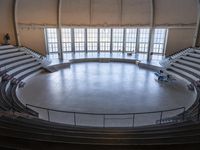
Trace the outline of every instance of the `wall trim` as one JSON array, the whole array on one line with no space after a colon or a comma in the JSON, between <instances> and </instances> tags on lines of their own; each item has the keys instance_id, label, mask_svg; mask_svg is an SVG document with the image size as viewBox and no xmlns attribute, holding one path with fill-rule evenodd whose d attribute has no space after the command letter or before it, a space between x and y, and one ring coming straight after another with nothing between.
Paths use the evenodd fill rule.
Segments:
<instances>
[{"instance_id":1,"label":"wall trim","mask_svg":"<svg viewBox=\"0 0 200 150\"><path fill-rule=\"evenodd\" d=\"M90 28L88 27L94 28L92 27L100 28L98 27L103 28L111 27L122 28L148 28L152 27L148 24L142 25L137 24L135 25L105 25L107 26L103 25L72 25L62 24L61 27L85 27ZM196 23L192 24L166 24L154 25L154 28L181 28L185 29L183 28L195 29L196 27ZM48 28L46 27L50 28L53 27L51 28L55 28L59 25L43 24L28 24L20 23L18 24L19 28L23 29L40 28Z\"/></svg>"}]
</instances>

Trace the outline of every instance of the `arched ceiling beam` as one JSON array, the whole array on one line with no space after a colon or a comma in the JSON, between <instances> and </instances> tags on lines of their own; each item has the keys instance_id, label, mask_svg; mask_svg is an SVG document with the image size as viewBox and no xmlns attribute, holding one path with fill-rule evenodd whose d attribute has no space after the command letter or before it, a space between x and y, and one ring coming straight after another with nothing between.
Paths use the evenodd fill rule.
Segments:
<instances>
[{"instance_id":1,"label":"arched ceiling beam","mask_svg":"<svg viewBox=\"0 0 200 150\"><path fill-rule=\"evenodd\" d=\"M59 55L60 59L63 59L63 53L62 44L61 29L62 25L61 14L62 9L61 11L62 7L62 0L58 0L57 9L57 21L58 35L59 49Z\"/></svg>"},{"instance_id":2,"label":"arched ceiling beam","mask_svg":"<svg viewBox=\"0 0 200 150\"><path fill-rule=\"evenodd\" d=\"M151 0L150 3L151 10L150 19L150 31L149 42L150 40L148 47L148 51L147 60L148 62L151 61L151 55L152 47L153 33L153 29L155 25L154 21L155 15L155 4L154 0Z\"/></svg>"},{"instance_id":3,"label":"arched ceiling beam","mask_svg":"<svg viewBox=\"0 0 200 150\"><path fill-rule=\"evenodd\" d=\"M197 7L198 11L196 12L198 12L197 17L197 22L196 29L194 37L193 46L194 47L200 46L200 0L197 0Z\"/></svg>"},{"instance_id":4,"label":"arched ceiling beam","mask_svg":"<svg viewBox=\"0 0 200 150\"><path fill-rule=\"evenodd\" d=\"M17 11L18 13L18 6L19 0L14 0L13 7L13 17L14 31L16 41L16 45L18 46L22 46L21 45L19 34L18 19L17 13L18 15Z\"/></svg>"}]
</instances>

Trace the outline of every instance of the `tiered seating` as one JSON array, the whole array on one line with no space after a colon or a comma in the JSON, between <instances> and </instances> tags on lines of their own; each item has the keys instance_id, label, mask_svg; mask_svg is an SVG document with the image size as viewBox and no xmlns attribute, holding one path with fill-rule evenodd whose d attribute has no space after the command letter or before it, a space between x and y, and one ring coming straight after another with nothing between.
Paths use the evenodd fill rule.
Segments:
<instances>
[{"instance_id":1,"label":"tiered seating","mask_svg":"<svg viewBox=\"0 0 200 150\"><path fill-rule=\"evenodd\" d=\"M8 111L10 110L20 112L26 112L32 115L38 116L38 113L35 112L25 107L17 98L16 94L16 90L20 84L21 87L25 84L24 81L26 79L43 71L43 68L40 61L39 62L38 58L23 49L25 48L16 47L8 45L9 46L0 46L0 80L1 78L0 86L1 90L0 91L0 110L4 111Z\"/></svg>"},{"instance_id":2,"label":"tiered seating","mask_svg":"<svg viewBox=\"0 0 200 150\"><path fill-rule=\"evenodd\" d=\"M165 68L165 73L169 74L170 75L183 80L189 85L195 87L197 94L197 99L195 103L186 111L184 115L185 119L190 120L197 120L198 116L200 112L200 105L199 101L200 97L200 87L197 87L196 82L197 84L200 80L200 50L196 48L191 48L187 50L184 53L175 59L171 60L170 64L168 64ZM177 117L173 118L167 118L163 119L163 122L169 122L178 121L175 119L177 119L181 118L183 114L181 114Z\"/></svg>"},{"instance_id":3,"label":"tiered seating","mask_svg":"<svg viewBox=\"0 0 200 150\"><path fill-rule=\"evenodd\" d=\"M4 49L2 50L7 49L14 48L14 46L12 45L0 45L0 50L1 50Z\"/></svg>"},{"instance_id":4,"label":"tiered seating","mask_svg":"<svg viewBox=\"0 0 200 150\"><path fill-rule=\"evenodd\" d=\"M182 55L181 55L175 59L173 59L169 65L166 68L168 74L174 75L174 73L182 78L183 76L187 77L187 80L191 81L189 82L195 81L199 81L200 79L200 54L199 49L194 49L190 48L189 50Z\"/></svg>"},{"instance_id":5,"label":"tiered seating","mask_svg":"<svg viewBox=\"0 0 200 150\"><path fill-rule=\"evenodd\" d=\"M170 149L173 144L173 148L178 147L183 149L182 145L189 145L190 148L194 148L198 144L199 147L200 133L200 127L198 123L186 122L175 125L174 124L151 126L147 127L135 128L123 128L119 129L111 128L109 129L80 127L66 126L59 124L49 122L36 119L27 119L23 117L14 118L8 117L0 117L0 136L2 137L0 141L0 145L8 145L11 147L29 149L57 149L63 148L72 149L75 147L79 149L91 149L93 148L99 150L104 146L106 146L102 149L118 149L120 146L122 150L123 149L132 149L136 148L141 149L155 149L153 148ZM38 143L36 145L33 143ZM9 142L6 141L13 141Z\"/></svg>"},{"instance_id":6,"label":"tiered seating","mask_svg":"<svg viewBox=\"0 0 200 150\"><path fill-rule=\"evenodd\" d=\"M0 116L0 149L32 149L30 150L47 149L51 150L58 149L93 149L97 150L124 149L122 150L131 149L140 149L138 150L151 149L153 150L158 149L166 150L177 149L185 150L192 149L199 149L200 145L200 123L198 117L200 110L200 88L197 83L200 78L199 70L200 66L199 50L197 49L189 50L183 53L171 61L171 63L163 70L167 73L178 78L180 78L189 84L193 84L198 94L196 102L185 112L174 117L163 119L160 124L149 126L133 128L102 128L73 126L49 122L39 119L37 113L25 107L18 99L16 95L16 91L19 85L25 79L42 71L41 63L29 53L25 53L18 48L10 47L6 49L2 47L3 53L0 48L0 52L2 56L0 58L1 75L2 80L0 84L1 91L0 92L0 107L1 113L12 109L12 112L2 113ZM18 55L15 53L21 53Z\"/></svg>"}]
</instances>

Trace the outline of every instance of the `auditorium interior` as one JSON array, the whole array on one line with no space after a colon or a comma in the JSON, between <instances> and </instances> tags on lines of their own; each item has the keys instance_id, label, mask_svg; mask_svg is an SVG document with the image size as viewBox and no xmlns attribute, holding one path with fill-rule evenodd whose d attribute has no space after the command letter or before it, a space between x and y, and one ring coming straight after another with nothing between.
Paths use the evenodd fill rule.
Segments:
<instances>
[{"instance_id":1,"label":"auditorium interior","mask_svg":"<svg viewBox=\"0 0 200 150\"><path fill-rule=\"evenodd\" d=\"M67 149L74 150L125 150L200 150L200 0L0 0L0 150L63 150Z\"/></svg>"}]
</instances>

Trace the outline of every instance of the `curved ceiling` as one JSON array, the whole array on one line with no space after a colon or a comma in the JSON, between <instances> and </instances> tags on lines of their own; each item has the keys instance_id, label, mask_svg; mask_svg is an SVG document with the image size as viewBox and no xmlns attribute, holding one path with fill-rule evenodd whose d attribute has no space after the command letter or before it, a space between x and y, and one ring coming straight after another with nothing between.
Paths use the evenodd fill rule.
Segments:
<instances>
[{"instance_id":1,"label":"curved ceiling","mask_svg":"<svg viewBox=\"0 0 200 150\"><path fill-rule=\"evenodd\" d=\"M195 0L61 0L60 20L62 25L90 25L88 26L103 25L149 25L151 22L152 7L151 6L152 1L154 2L154 21L155 25L186 24L195 24L197 20L197 1ZM58 0L18 0L18 6L17 10L18 22L24 24L39 24L56 25L58 20Z\"/></svg>"}]
</instances>

